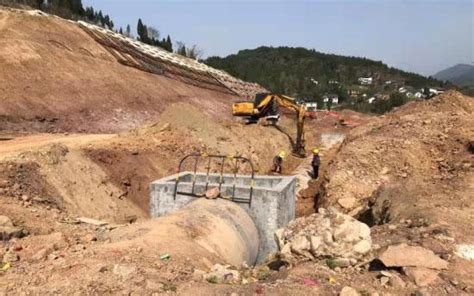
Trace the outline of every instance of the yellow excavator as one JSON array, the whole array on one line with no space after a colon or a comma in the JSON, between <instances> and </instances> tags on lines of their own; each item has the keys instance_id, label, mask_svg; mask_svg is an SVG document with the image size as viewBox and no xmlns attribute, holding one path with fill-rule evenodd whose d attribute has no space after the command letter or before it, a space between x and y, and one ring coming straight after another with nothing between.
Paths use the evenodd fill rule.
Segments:
<instances>
[{"instance_id":1,"label":"yellow excavator","mask_svg":"<svg viewBox=\"0 0 474 296\"><path fill-rule=\"evenodd\" d=\"M268 93L262 93L256 95L254 102L238 102L233 104L233 116L246 117L248 123L255 123L264 118L273 126L274 126L289 137L293 147L293 154L300 157L305 157L305 148L304 125L306 109L305 105L298 103L296 99L285 95ZM290 135L275 124L281 118L278 111L279 107L282 107L296 112L296 120L297 126L296 141L293 141Z\"/></svg>"}]
</instances>

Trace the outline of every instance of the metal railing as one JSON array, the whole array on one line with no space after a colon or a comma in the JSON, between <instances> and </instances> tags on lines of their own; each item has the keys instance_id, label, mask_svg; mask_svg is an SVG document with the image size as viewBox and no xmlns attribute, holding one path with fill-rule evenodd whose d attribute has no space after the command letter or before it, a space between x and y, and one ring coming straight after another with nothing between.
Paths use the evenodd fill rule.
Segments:
<instances>
[{"instance_id":1,"label":"metal railing","mask_svg":"<svg viewBox=\"0 0 474 296\"><path fill-rule=\"evenodd\" d=\"M175 182L174 191L174 199L175 201L178 195L182 195L195 197L199 198L206 197L206 193L209 189L210 182L211 164L212 160L221 160L219 171L218 182L219 195L215 198L220 198L232 201L238 203L248 204L250 208L252 201L253 193L253 189L255 185L255 170L252 162L247 158L240 156L211 155L203 153L197 153L195 154L190 154L181 159L178 169L178 174ZM237 174L240 169L239 162L248 163L251 169L250 186L249 198L237 197L235 196L237 183ZM194 158L193 172L191 179L191 192L178 191L178 186L180 182L182 182L180 175L185 161ZM232 195L223 195L221 190L224 182L224 173L226 160L232 162L233 166L233 176ZM196 193L196 184L198 165L201 159L207 160L204 191L205 192Z\"/></svg>"}]
</instances>

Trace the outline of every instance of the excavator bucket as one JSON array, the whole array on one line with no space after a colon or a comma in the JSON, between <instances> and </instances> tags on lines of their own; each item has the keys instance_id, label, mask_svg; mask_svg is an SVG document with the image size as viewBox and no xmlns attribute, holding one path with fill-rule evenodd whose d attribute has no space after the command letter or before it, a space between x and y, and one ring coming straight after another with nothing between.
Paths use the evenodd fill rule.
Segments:
<instances>
[{"instance_id":1,"label":"excavator bucket","mask_svg":"<svg viewBox=\"0 0 474 296\"><path fill-rule=\"evenodd\" d=\"M233 111L233 116L250 116L254 115L254 104L251 102L237 102L239 103L234 103L233 106L232 113Z\"/></svg>"}]
</instances>

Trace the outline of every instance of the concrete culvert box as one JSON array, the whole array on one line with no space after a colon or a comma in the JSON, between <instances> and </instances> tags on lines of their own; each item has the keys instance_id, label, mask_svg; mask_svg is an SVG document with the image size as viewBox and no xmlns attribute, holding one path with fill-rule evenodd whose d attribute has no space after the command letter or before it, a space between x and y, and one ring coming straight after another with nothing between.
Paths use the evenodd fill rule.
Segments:
<instances>
[{"instance_id":1,"label":"concrete culvert box","mask_svg":"<svg viewBox=\"0 0 474 296\"><path fill-rule=\"evenodd\" d=\"M240 207L246 211L253 221L258 231L260 242L257 263L264 262L269 254L277 251L277 245L273 233L278 229L284 227L295 218L295 198L296 178L292 176L255 176L251 204L239 203ZM203 194L206 189L206 179L208 183L207 188L219 187L220 174L210 174L208 178L205 173L198 173L193 179L193 172L183 172L152 182L150 188L150 217L155 218L172 213L198 198L194 196L175 194L176 179L179 177L177 192L192 192L194 178L194 193ZM220 192L222 196L231 196L235 192L235 197L244 200L250 198L251 184L251 177L246 175L237 175L234 180L234 175L224 174L222 179Z\"/></svg>"}]
</instances>

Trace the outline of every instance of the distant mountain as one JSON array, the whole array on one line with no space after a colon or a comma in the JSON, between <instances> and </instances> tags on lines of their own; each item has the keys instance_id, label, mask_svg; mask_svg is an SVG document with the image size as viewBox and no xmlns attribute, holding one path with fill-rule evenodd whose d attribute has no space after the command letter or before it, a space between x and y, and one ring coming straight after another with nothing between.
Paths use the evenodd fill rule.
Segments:
<instances>
[{"instance_id":1,"label":"distant mountain","mask_svg":"<svg viewBox=\"0 0 474 296\"><path fill-rule=\"evenodd\" d=\"M469 86L474 87L474 66L467 64L459 64L454 66L453 66L439 72L432 76L435 78L444 81L448 81L454 84L462 87Z\"/></svg>"},{"instance_id":2,"label":"distant mountain","mask_svg":"<svg viewBox=\"0 0 474 296\"><path fill-rule=\"evenodd\" d=\"M224 70L232 75L247 81L256 82L274 92L278 92L302 98L321 100L325 93L335 93L344 100L350 90L354 90L368 96L378 93L389 93L396 92L400 86L409 86L416 90L428 86L434 87L443 85L442 81L390 67L380 61L363 58L321 53L313 49L286 47L267 47L263 46L258 48L249 50L242 50L235 54L224 57L210 57L203 62L212 67ZM358 78L372 78L371 83L362 84Z\"/></svg>"}]
</instances>

